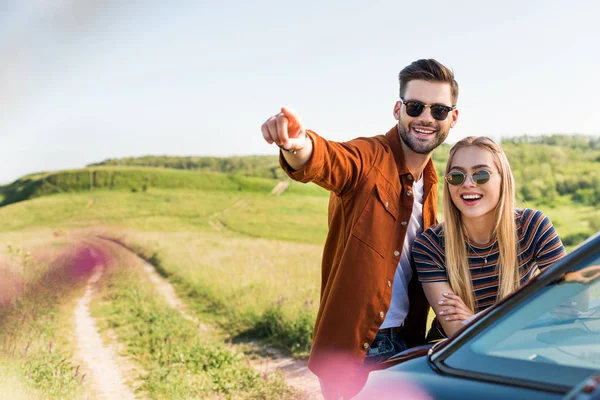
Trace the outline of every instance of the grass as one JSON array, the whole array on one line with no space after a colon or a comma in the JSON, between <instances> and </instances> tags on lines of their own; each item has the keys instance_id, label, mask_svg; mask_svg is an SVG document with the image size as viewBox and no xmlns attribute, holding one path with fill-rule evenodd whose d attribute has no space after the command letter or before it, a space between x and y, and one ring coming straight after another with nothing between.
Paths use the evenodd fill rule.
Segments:
<instances>
[{"instance_id":1,"label":"grass","mask_svg":"<svg viewBox=\"0 0 600 400\"><path fill-rule=\"evenodd\" d=\"M218 217L228 229L249 237L262 238L304 243L323 244L327 233L326 215L327 211L328 198L320 196L297 196L291 195L273 196L249 195L243 197L232 207Z\"/></svg>"},{"instance_id":2,"label":"grass","mask_svg":"<svg viewBox=\"0 0 600 400\"><path fill-rule=\"evenodd\" d=\"M146 258L150 258L176 287L178 292L199 315L219 325L231 336L260 336L298 356L306 355L310 347L311 336L318 303L320 279L320 245L241 237L231 233L194 233L186 232L165 234L161 232L152 232L131 239L144 249L140 251Z\"/></svg>"},{"instance_id":3,"label":"grass","mask_svg":"<svg viewBox=\"0 0 600 400\"><path fill-rule=\"evenodd\" d=\"M6 363L6 360L0 359L0 382L2 383L0 386L0 398L5 399L18 400L22 400L36 398L42 398L42 393L30 387L25 383L21 373L18 368L13 365Z\"/></svg>"},{"instance_id":4,"label":"grass","mask_svg":"<svg viewBox=\"0 0 600 400\"><path fill-rule=\"evenodd\" d=\"M99 225L141 231L214 231L209 218L219 212L218 218L230 229L251 237L262 237L312 243L322 243L326 234L327 197L297 195L272 196L252 193L210 192L154 189L146 193L116 192L105 191L93 193L66 193L43 197L0 208L0 217L5 222L0 227L0 232L8 232L53 227L57 229L81 228ZM283 224L288 225L282 230Z\"/></svg>"},{"instance_id":5,"label":"grass","mask_svg":"<svg viewBox=\"0 0 600 400\"><path fill-rule=\"evenodd\" d=\"M291 191L278 196L255 192L170 190L152 188L146 192L114 191L101 191L81 193L62 193L0 208L0 218L5 222L0 228L0 239L18 234L35 237L36 232L50 235L53 231L70 230L99 225L110 227L114 231L131 232L138 243L145 246L149 257L154 254L162 271L176 286L180 295L198 314L215 322L232 336L251 335L263 337L298 356L305 355L310 347L310 335L318 303L320 279L320 260L327 229L326 220L328 198L320 191L317 196L298 195ZM562 237L588 229L587 217L600 213L592 208L565 206L558 208L542 208L554 222Z\"/></svg>"},{"instance_id":6,"label":"grass","mask_svg":"<svg viewBox=\"0 0 600 400\"><path fill-rule=\"evenodd\" d=\"M200 335L194 323L186 320L176 311L168 307L164 299L156 295L151 283L136 259L129 256L119 258L120 267L107 270L103 279L102 297L93 304L93 315L98 318L103 329L111 329L125 346L127 352L144 370L143 382L139 389L151 398L161 399L182 398L240 398L253 399L292 398L298 395L286 386L279 375L263 376L254 370L242 356L225 347L220 340L205 333Z\"/></svg>"},{"instance_id":7,"label":"grass","mask_svg":"<svg viewBox=\"0 0 600 400\"><path fill-rule=\"evenodd\" d=\"M209 332L198 332L198 327L170 308L155 291L135 257L111 250L115 258L101 280L100 295L92 304L92 310L106 338L117 341L123 353L136 366L126 375L142 397L161 398L290 398L299 395L288 388L279 375L263 376L250 367L246 358L223 343L250 338L261 338L301 358L309 353L320 288L320 261L327 230L328 192L315 186L292 182L281 196L270 195L272 189L281 177L281 170L259 159L255 167L262 177L250 177L240 174L141 167L95 166L79 170L32 174L0 189L0 254L0 327L0 398L87 398L96 394L83 378L84 371L74 349L72 314L75 300L83 293L86 273L76 279L63 279L73 257L60 257L69 246L69 239L90 240L81 230L97 227L121 237L168 278L195 317L218 328ZM600 209L573 204L567 196L554 200L554 206L538 207L551 218L563 240L575 243L590 234L600 219ZM535 209L535 204L521 204Z\"/></svg>"},{"instance_id":8,"label":"grass","mask_svg":"<svg viewBox=\"0 0 600 400\"><path fill-rule=\"evenodd\" d=\"M56 240L52 245L33 254L19 246L28 242L23 242L0 249L4 256L4 262L0 262L1 288L4 299L0 305L0 373L10 384L6 387L3 380L0 391L11 390L1 398L12 398L13 394L25 398L76 398L90 396L93 392L82 379L85 371L74 363L74 347L71 318L75 297L80 295L84 280L69 273L71 256L63 251L55 251L55 247L64 248L66 244Z\"/></svg>"},{"instance_id":9,"label":"grass","mask_svg":"<svg viewBox=\"0 0 600 400\"><path fill-rule=\"evenodd\" d=\"M174 283L180 296L203 318L211 320L232 336L250 335L262 337L298 356L305 356L310 346L310 338L319 296L321 253L327 230L327 193L318 188L294 183L282 196L274 196L261 191L169 189L150 187L146 191L114 190L99 190L90 192L53 194L0 208L0 240L21 236L31 238L100 225L115 231L130 232L136 243L145 247L147 255L154 258L162 272ZM600 215L600 211L590 207L563 205L555 208L541 208L550 216L562 237L589 231L588 217ZM190 175L198 172L174 171Z\"/></svg>"},{"instance_id":10,"label":"grass","mask_svg":"<svg viewBox=\"0 0 600 400\"><path fill-rule=\"evenodd\" d=\"M591 234L595 233L589 223L592 218L600 218L600 208L589 206L580 206L576 207L568 206L561 206L554 208L546 207L543 210L551 220L563 240L571 235L575 235L579 233L583 233L589 237Z\"/></svg>"},{"instance_id":11,"label":"grass","mask_svg":"<svg viewBox=\"0 0 600 400\"><path fill-rule=\"evenodd\" d=\"M83 169L34 174L26 176L10 184L0 188L2 199L0 206L3 206L34 198L62 193L69 193L92 192L106 190L115 191L146 192L153 189L161 189L197 191L216 191L254 193L269 193L276 184L278 180L255 177L249 177L231 173L227 174L207 171L193 171L146 167L108 166L104 167L98 166ZM314 195L318 193L323 195L325 192L313 185L303 185L293 184L291 190L296 194Z\"/></svg>"},{"instance_id":12,"label":"grass","mask_svg":"<svg viewBox=\"0 0 600 400\"><path fill-rule=\"evenodd\" d=\"M261 196L247 193L233 198L222 192L174 192L154 190L146 193L106 192L54 195L0 208L0 212L8 223L0 229L25 232L53 225L57 231L75 229L103 222L114 229L144 231L148 232L144 236L161 245L152 245L165 261L164 268L171 273L173 282L179 286L191 304L204 304L207 308L233 301L231 311L215 313L222 327L236 335L246 332L268 335L273 342L291 350L296 354L305 354L309 347L319 288L319 267L322 242L325 235L326 197L292 196ZM277 202L283 202L298 209L304 204L313 204L315 215L309 220L315 229L320 228L319 235L307 228L281 236L281 221L286 221L287 209L277 209ZM216 232L210 224L210 216L224 209L231 209L219 216L225 223L247 234L241 235L228 231ZM256 222L251 229L234 221L239 218L249 218L243 213L256 215ZM274 312L281 325L270 331L266 330L264 320L273 319ZM266 207L274 207L274 217L261 222L260 215L264 215ZM301 212L296 212L296 225L302 227ZM242 199L247 206L238 209L233 206ZM298 337L296 330L300 323L303 333ZM258 236L263 236L286 240L262 239ZM290 261L289 254L294 254L294 260Z\"/></svg>"},{"instance_id":13,"label":"grass","mask_svg":"<svg viewBox=\"0 0 600 400\"><path fill-rule=\"evenodd\" d=\"M117 228L135 229L140 231L153 230L171 231L184 230L211 230L208 220L210 215L234 203L228 192L198 192L154 190L146 193L118 192L102 191L104 192L74 194L67 193L44 197L0 208L0 214L4 222L0 227L0 232L8 232L35 229L64 229L83 228L91 226L111 226Z\"/></svg>"}]
</instances>

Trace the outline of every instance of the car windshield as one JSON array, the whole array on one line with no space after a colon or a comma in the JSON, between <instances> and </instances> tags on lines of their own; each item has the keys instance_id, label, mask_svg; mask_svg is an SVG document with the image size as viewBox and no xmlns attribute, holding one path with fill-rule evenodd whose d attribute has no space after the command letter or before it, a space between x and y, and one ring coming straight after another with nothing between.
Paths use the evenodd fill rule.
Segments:
<instances>
[{"instance_id":1,"label":"car windshield","mask_svg":"<svg viewBox=\"0 0 600 400\"><path fill-rule=\"evenodd\" d=\"M542 289L493 323L445 359L444 363L449 367L475 373L564 387L572 387L600 369L600 258L597 254L570 272L565 274L561 280Z\"/></svg>"}]
</instances>

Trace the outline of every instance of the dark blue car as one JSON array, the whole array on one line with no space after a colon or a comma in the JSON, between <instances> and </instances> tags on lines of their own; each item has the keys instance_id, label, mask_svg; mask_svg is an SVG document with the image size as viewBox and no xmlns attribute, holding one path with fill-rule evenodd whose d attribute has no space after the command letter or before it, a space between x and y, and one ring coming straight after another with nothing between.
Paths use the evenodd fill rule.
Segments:
<instances>
[{"instance_id":1,"label":"dark blue car","mask_svg":"<svg viewBox=\"0 0 600 400\"><path fill-rule=\"evenodd\" d=\"M365 387L356 399L483 399L487 400L504 399L600 399L600 232L577 248L566 257L515 293L488 310L466 326L453 337L438 343L408 350L388 360L388 368L371 373Z\"/></svg>"}]
</instances>

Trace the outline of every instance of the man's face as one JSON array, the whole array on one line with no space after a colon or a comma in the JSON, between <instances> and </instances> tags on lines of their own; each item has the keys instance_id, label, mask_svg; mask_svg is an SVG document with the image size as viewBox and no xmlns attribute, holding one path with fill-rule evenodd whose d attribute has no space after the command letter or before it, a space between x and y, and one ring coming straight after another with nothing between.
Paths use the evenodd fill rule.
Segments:
<instances>
[{"instance_id":1,"label":"man's face","mask_svg":"<svg viewBox=\"0 0 600 400\"><path fill-rule=\"evenodd\" d=\"M430 107L425 107L420 115L413 117L409 116L406 112L406 106L399 101L395 103L394 112L394 116L398 121L398 129L401 139L407 147L416 153L423 154L427 154L433 151L437 147L444 142L448 135L450 129L455 126L458 116L458 110L454 110L450 111L445 119L440 121L433 118ZM407 83L403 101L417 101L429 106L440 105L452 107L451 85L447 83L431 82L422 80L414 80Z\"/></svg>"}]
</instances>

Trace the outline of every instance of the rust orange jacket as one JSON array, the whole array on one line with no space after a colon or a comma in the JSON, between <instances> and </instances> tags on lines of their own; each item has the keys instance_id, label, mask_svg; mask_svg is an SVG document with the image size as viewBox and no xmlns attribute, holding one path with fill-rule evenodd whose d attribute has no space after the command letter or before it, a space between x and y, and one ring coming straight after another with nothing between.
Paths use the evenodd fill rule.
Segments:
<instances>
[{"instance_id":1,"label":"rust orange jacket","mask_svg":"<svg viewBox=\"0 0 600 400\"><path fill-rule=\"evenodd\" d=\"M296 171L292 170L281 155L280 163L285 172L293 179L300 182L313 182L331 192L328 214L328 234L323 253L320 304L314 330L309 367L325 384L337 386L347 399L357 393L366 381L367 373L362 366L368 348L374 339L390 306L393 282L413 206L412 185L414 179L406 166L397 127L393 127L387 134L341 142L328 141L311 131L307 131L314 144L313 156L304 167ZM427 315L429 308L413 264L413 276L409 286L410 310L405 322L410 347L424 343ZM424 229L436 223L437 192L437 175L431 159L423 172L424 183L423 214Z\"/></svg>"}]
</instances>

